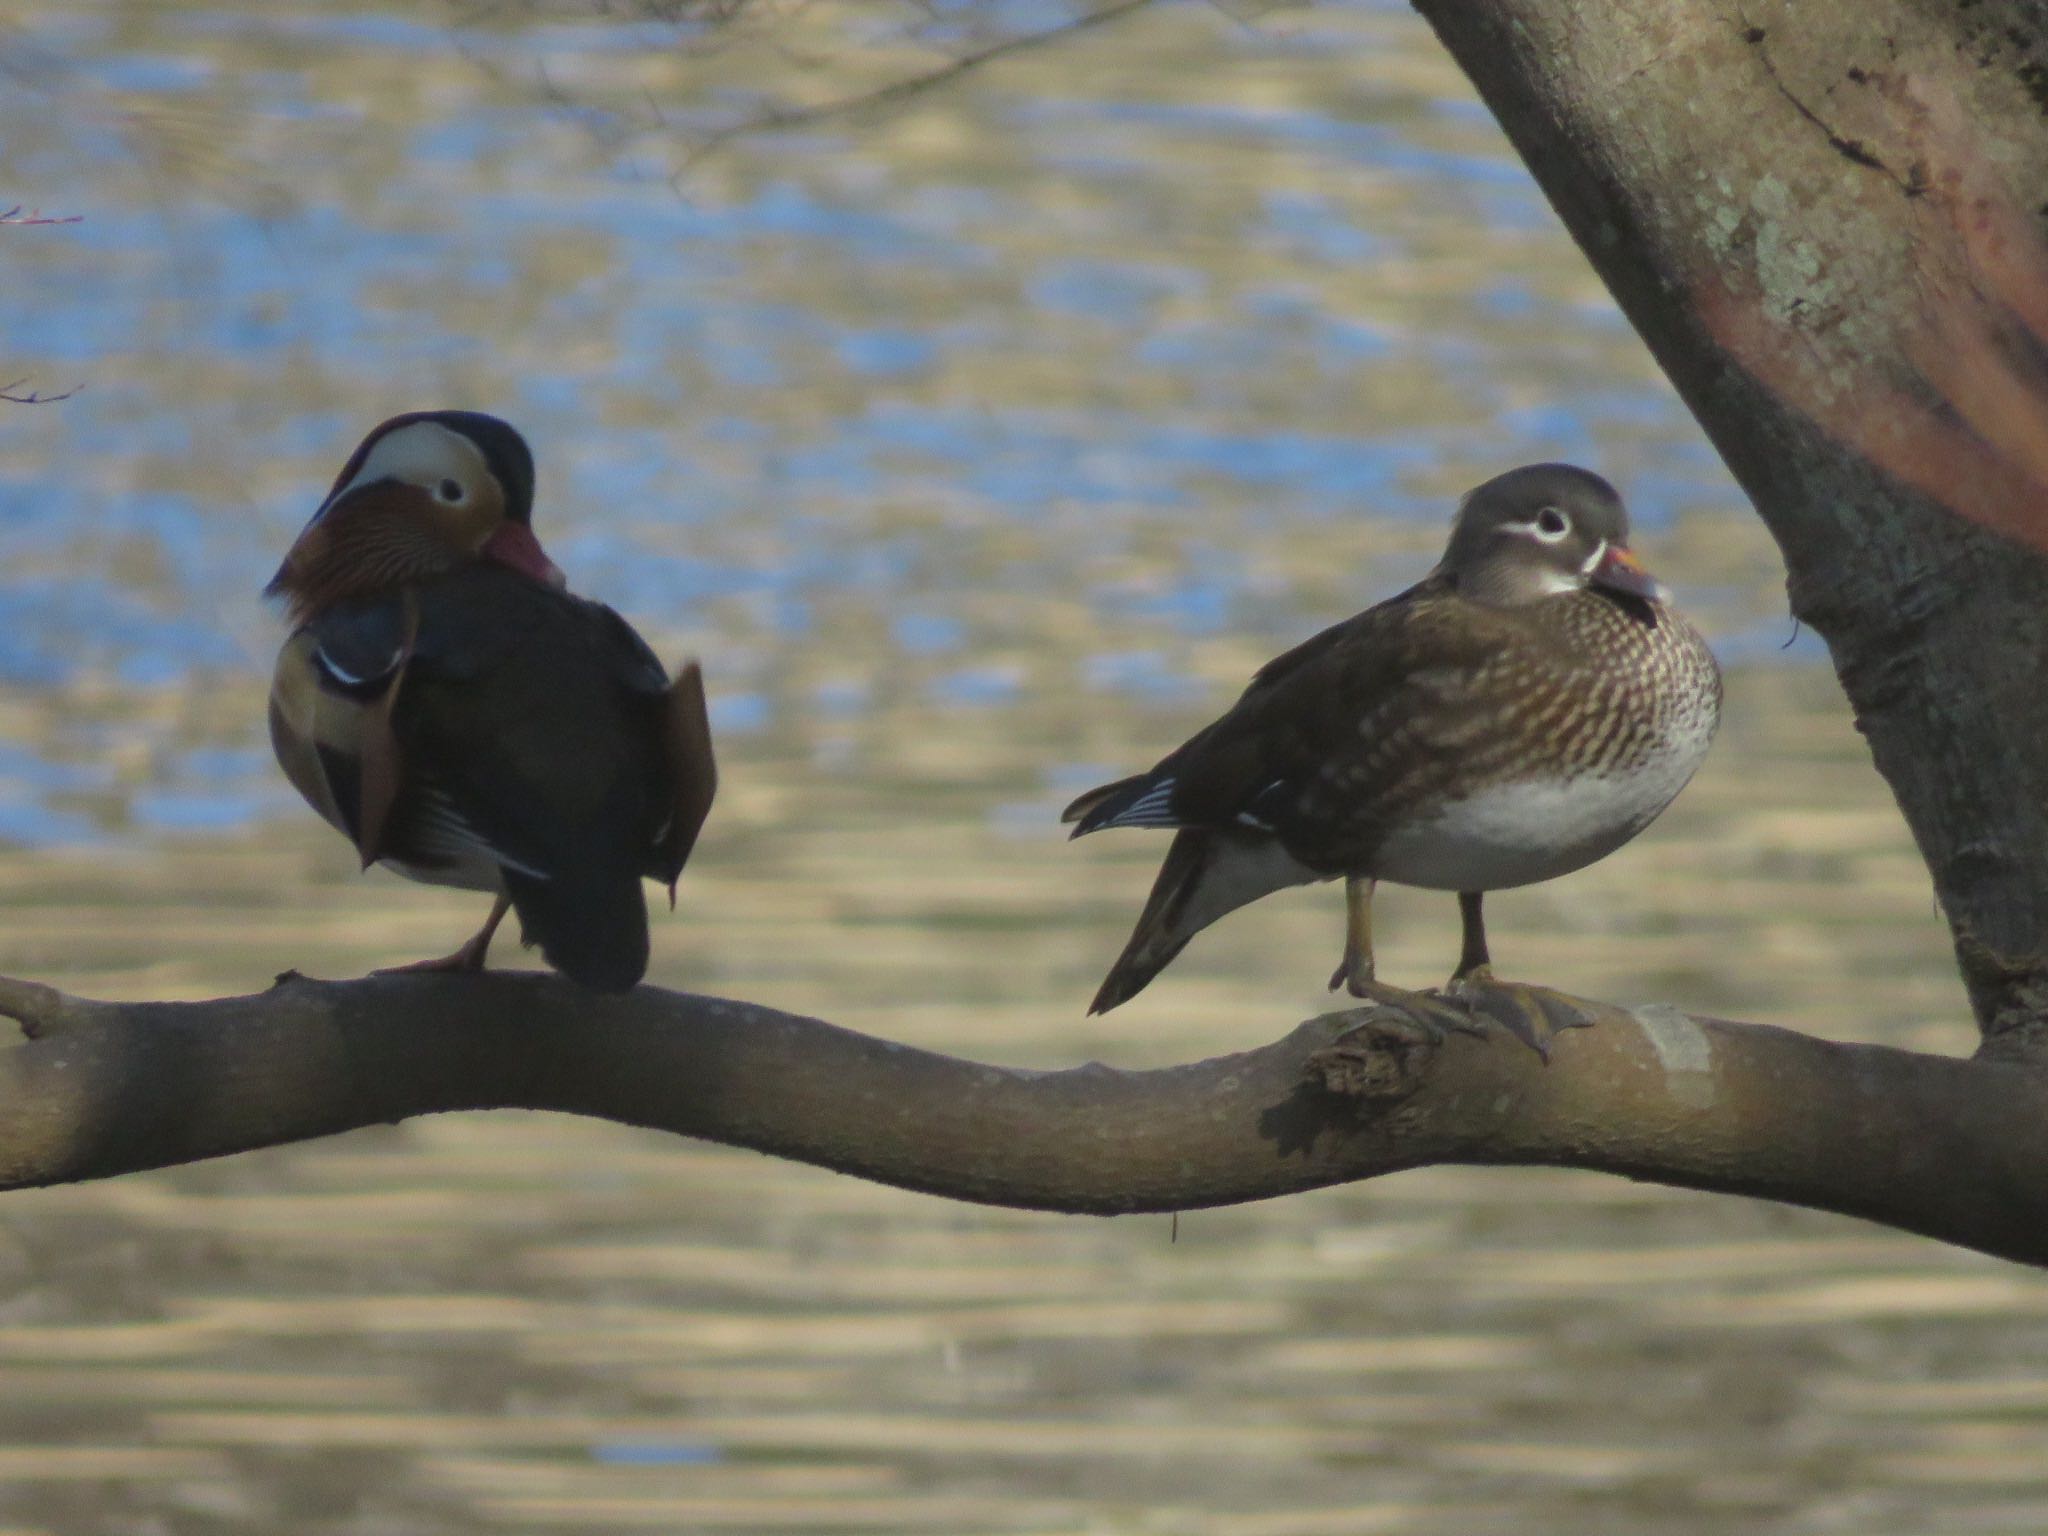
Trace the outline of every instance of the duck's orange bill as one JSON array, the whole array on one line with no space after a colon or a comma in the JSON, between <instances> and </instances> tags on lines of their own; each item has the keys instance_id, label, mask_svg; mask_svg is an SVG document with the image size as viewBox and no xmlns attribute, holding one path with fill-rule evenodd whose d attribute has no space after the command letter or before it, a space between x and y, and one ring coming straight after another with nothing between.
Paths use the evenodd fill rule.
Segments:
<instances>
[{"instance_id":1,"label":"duck's orange bill","mask_svg":"<svg viewBox=\"0 0 2048 1536\"><path fill-rule=\"evenodd\" d=\"M1594 585L1651 601L1662 601L1664 588L1626 547L1610 545L1590 578Z\"/></svg>"}]
</instances>

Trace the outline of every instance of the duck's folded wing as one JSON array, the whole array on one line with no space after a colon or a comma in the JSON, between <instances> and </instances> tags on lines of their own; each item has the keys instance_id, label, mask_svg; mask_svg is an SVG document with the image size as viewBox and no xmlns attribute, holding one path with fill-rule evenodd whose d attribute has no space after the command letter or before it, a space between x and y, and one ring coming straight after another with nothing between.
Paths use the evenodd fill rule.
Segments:
<instances>
[{"instance_id":1,"label":"duck's folded wing","mask_svg":"<svg viewBox=\"0 0 2048 1536\"><path fill-rule=\"evenodd\" d=\"M715 799L717 776L701 670L695 659L685 660L672 683L651 648L614 610L591 602L587 607L603 665L621 688L654 702L658 756L657 782L657 830L645 874L669 886L672 904L675 885Z\"/></svg>"},{"instance_id":2,"label":"duck's folded wing","mask_svg":"<svg viewBox=\"0 0 2048 1536\"><path fill-rule=\"evenodd\" d=\"M1178 825L1211 828L1236 827L1275 834L1288 843L1320 841L1340 822L1362 833L1374 807L1391 806L1403 797L1403 779L1430 776L1456 759L1455 732L1437 731L1476 676L1498 652L1499 637L1460 600L1421 591L1398 598L1324 632L1264 667L1232 709L1161 764L1155 776L1172 781L1170 803Z\"/></svg>"},{"instance_id":3,"label":"duck's folded wing","mask_svg":"<svg viewBox=\"0 0 2048 1536\"><path fill-rule=\"evenodd\" d=\"M693 658L682 665L662 704L662 745L668 820L658 840L652 874L670 887L670 899L673 906L675 883L688 859L716 796L717 773L700 666Z\"/></svg>"}]
</instances>

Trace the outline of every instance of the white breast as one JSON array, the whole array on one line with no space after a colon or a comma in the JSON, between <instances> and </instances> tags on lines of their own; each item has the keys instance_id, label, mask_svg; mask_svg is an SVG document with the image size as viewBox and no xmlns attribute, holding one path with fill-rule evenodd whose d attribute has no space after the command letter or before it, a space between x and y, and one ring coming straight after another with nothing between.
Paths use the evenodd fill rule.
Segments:
<instances>
[{"instance_id":1,"label":"white breast","mask_svg":"<svg viewBox=\"0 0 2048 1536\"><path fill-rule=\"evenodd\" d=\"M1447 804L1428 817L1411 822L1385 838L1373 860L1370 875L1398 883L1443 890L1484 891L1544 881L1580 869L1617 849L1648 825L1680 792L1703 760L1716 723L1715 712L1706 710L1676 723L1656 753L1634 771L1622 774L1585 773L1568 779L1500 783Z\"/></svg>"}]
</instances>

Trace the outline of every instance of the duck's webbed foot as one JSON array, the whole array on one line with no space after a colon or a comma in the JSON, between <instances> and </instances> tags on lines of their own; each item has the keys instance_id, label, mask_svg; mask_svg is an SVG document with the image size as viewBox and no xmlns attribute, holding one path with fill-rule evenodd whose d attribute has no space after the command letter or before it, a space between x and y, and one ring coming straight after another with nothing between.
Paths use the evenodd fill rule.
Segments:
<instances>
[{"instance_id":1,"label":"duck's webbed foot","mask_svg":"<svg viewBox=\"0 0 2048 1536\"><path fill-rule=\"evenodd\" d=\"M1562 1030L1591 1027L1594 1020L1569 999L1551 990L1524 983L1499 981L1493 977L1490 966L1479 966L1456 977L1440 992L1430 994L1449 1006L1463 1009L1468 1019L1486 1021L1497 1025L1549 1063L1551 1042Z\"/></svg>"},{"instance_id":2,"label":"duck's webbed foot","mask_svg":"<svg viewBox=\"0 0 2048 1536\"><path fill-rule=\"evenodd\" d=\"M1488 1035L1484 1025L1456 1001L1438 992L1414 992L1370 981L1352 994L1376 1006L1357 1011L1364 1016L1348 1033L1367 1031L1390 1040L1419 1045L1442 1046L1453 1033L1484 1039Z\"/></svg>"}]
</instances>

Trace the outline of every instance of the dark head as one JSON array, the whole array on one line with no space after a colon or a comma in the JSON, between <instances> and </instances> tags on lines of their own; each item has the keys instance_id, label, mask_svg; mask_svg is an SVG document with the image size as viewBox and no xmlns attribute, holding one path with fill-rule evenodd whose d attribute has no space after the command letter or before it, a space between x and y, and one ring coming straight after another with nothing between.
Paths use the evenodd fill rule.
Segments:
<instances>
[{"instance_id":1,"label":"dark head","mask_svg":"<svg viewBox=\"0 0 2048 1536\"><path fill-rule=\"evenodd\" d=\"M1510 606L1593 587L1653 604L1664 601L1666 593L1629 552L1627 512L1616 490L1597 474L1566 464L1540 464L1513 469L1475 488L1462 500L1439 571L1454 581L1460 591L1485 602Z\"/></svg>"},{"instance_id":2,"label":"dark head","mask_svg":"<svg viewBox=\"0 0 2048 1536\"><path fill-rule=\"evenodd\" d=\"M297 616L352 598L370 596L441 574L478 559L495 560L547 585L560 586L564 580L530 531L535 469L528 446L513 427L486 414L450 410L397 415L375 428L352 454L265 592L289 597Z\"/></svg>"}]
</instances>

